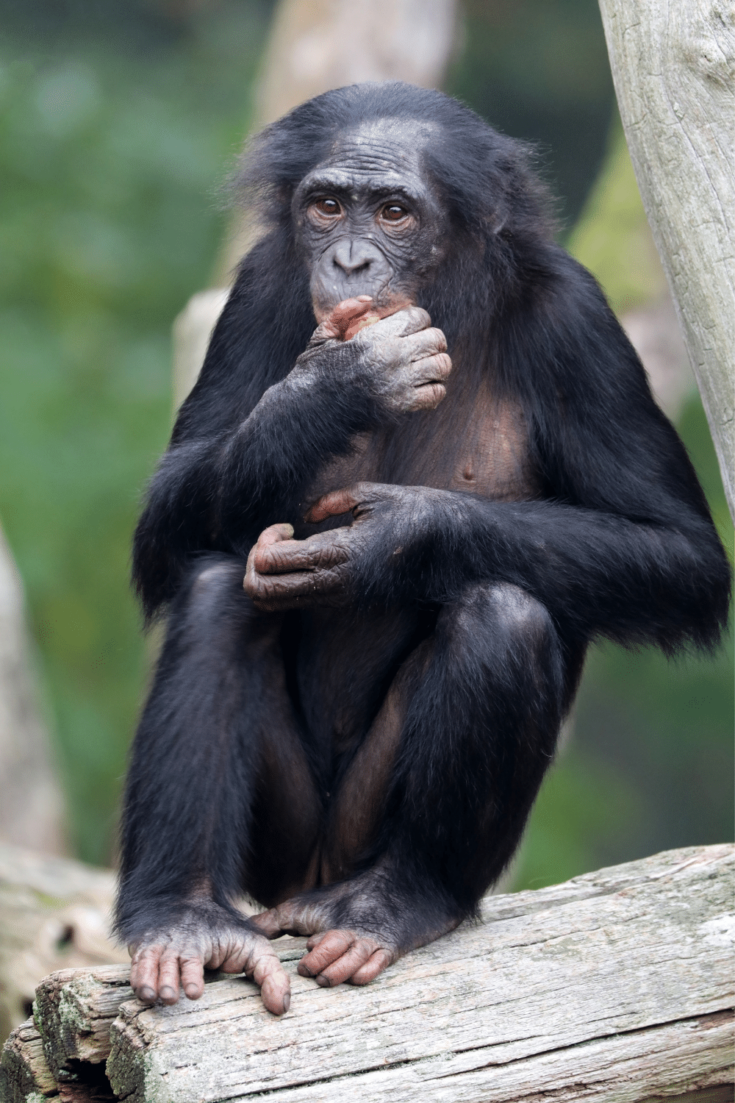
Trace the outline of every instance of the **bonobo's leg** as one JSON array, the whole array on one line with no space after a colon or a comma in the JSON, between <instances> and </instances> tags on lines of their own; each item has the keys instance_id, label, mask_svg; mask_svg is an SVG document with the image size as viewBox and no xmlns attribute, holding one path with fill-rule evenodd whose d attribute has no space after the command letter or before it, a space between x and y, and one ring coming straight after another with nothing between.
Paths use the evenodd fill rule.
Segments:
<instances>
[{"instance_id":1,"label":"bonobo's leg","mask_svg":"<svg viewBox=\"0 0 735 1103\"><path fill-rule=\"evenodd\" d=\"M304 874L315 845L319 821L319 806L285 686L278 641L281 617L257 612L241 587L245 564L222 555L198 562L171 609L165 643L134 745L124 808L121 884L117 910L117 930L133 951L132 985L141 999L176 1002L180 983L190 999L202 995L204 966L249 973L261 984L265 1006L278 1013L288 1004L288 980L266 940L231 904L243 888L265 887L264 900L275 902L307 883ZM249 863L253 808L271 820L257 825L262 838L270 827L280 843L278 882ZM263 786L271 788L272 802L262 800ZM279 788L270 786L272 772L279 774Z\"/></svg>"},{"instance_id":2,"label":"bonobo's leg","mask_svg":"<svg viewBox=\"0 0 735 1103\"><path fill-rule=\"evenodd\" d=\"M271 937L284 930L314 935L298 970L327 986L346 980L365 984L397 957L453 928L474 909L481 895L500 874L517 847L534 798L553 755L559 726L578 672L580 655L566 670L559 639L546 609L521 589L505 584L481 584L470 587L456 604L442 609L433 636L413 653L399 673L382 710L346 776L330 822L326 856L338 878L357 868L362 871L335 884L304 893L257 918L258 925Z\"/></svg>"}]
</instances>

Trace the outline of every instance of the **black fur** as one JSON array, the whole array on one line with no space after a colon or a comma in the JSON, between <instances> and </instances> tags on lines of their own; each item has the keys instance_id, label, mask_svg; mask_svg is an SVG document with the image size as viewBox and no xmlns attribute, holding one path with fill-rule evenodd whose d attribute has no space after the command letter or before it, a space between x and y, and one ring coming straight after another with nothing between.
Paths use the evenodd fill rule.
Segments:
<instances>
[{"instance_id":1,"label":"black fur","mask_svg":"<svg viewBox=\"0 0 735 1103\"><path fill-rule=\"evenodd\" d=\"M289 840L260 829L254 806L260 742L276 708L255 614L239 586L248 550L267 524L300 520L307 488L329 457L349 454L355 434L385 421L378 396L334 377L307 398L286 389L266 398L245 430L240 427L268 389L286 378L314 329L307 270L294 242L290 201L300 180L352 125L385 117L418 120L435 126L423 165L444 206L455 247L419 301L446 335L457 375L490 377L494 392L521 405L543 491L534 501L498 502L465 493L416 488L420 509L387 513L384 532L355 559L356 606L344 612L345 631L357 631L374 610L422 609L432 624L429 666L417 672L380 831L363 856L362 871L340 894L316 888L335 924L390 931L402 949L421 941L426 931L468 913L513 854L576 685L586 645L600 635L628 644L653 642L669 653L686 644L714 647L727 618L730 573L694 471L675 431L654 403L639 360L591 276L554 243L547 199L522 145L496 133L471 112L442 94L397 84L354 86L317 97L265 131L251 148L238 183L260 208L266 234L242 263L232 295L217 325L199 381L181 409L168 452L152 482L135 538L134 579L148 618L169 609L168 638L137 739L126 800L119 930L128 939L175 911L193 884L207 883L215 903L226 909L238 889L257 880L266 903L280 899L285 877L252 874L254 842L287 869ZM352 669L358 737L342 757L331 749L330 693L339 683L309 681L298 666L300 614L288 614L277 648L286 668L289 703L280 702L282 729L303 745L304 765L318 793L316 816L328 815L329 795L347 768L393 677L416 643L411 633L365 637L365 651ZM384 459L380 482L404 486L413 444L431 439L432 412L404 418ZM196 597L203 576L211 585Z\"/></svg>"}]
</instances>

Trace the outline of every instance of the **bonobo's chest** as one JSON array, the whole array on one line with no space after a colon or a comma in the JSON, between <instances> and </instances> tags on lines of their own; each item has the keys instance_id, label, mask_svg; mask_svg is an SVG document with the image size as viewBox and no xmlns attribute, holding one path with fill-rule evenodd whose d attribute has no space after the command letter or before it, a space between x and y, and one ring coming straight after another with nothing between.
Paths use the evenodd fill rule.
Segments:
<instances>
[{"instance_id":1,"label":"bonobo's chest","mask_svg":"<svg viewBox=\"0 0 735 1103\"><path fill-rule=\"evenodd\" d=\"M520 404L494 397L490 386L483 382L471 390L449 387L446 399L436 410L406 416L396 425L358 436L351 455L337 458L327 464L309 489L307 501L313 501L323 494L359 481L386 482L476 493L500 501L521 500L537 496L540 491L540 479L531 459L526 421Z\"/></svg>"}]
</instances>

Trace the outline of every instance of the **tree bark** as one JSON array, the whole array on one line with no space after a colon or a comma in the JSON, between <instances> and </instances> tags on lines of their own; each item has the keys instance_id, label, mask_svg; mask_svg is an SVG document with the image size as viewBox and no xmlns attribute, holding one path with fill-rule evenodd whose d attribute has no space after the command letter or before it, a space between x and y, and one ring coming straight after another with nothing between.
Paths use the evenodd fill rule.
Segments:
<instances>
[{"instance_id":1,"label":"tree bark","mask_svg":"<svg viewBox=\"0 0 735 1103\"><path fill-rule=\"evenodd\" d=\"M735 845L677 850L591 874L551 888L485 898L481 920L407 956L369 986L322 989L294 972L305 940L286 938L275 944L293 979L292 1010L277 1020L264 1011L255 984L238 978L211 978L200 1002L145 1008L126 989L127 970L68 971L46 979L37 990L34 1022L43 1044L45 1084L50 1073L67 1103L95 1098L125 1099L127 1103L200 1103L268 1098L269 1103L330 1103L354 1098L362 1103L535 1103L542 1099L570 1103L653 1103L664 1099L690 1103L724 1103L733 1099L733 1054ZM30 1103L31 1059L39 1060L31 1024L25 1024L9 1039L0 1073L0 1097L8 1103Z\"/></svg>"},{"instance_id":2,"label":"tree bark","mask_svg":"<svg viewBox=\"0 0 735 1103\"><path fill-rule=\"evenodd\" d=\"M0 527L0 842L11 843L61 855L66 849L63 796L53 764L49 736L41 714L25 617L23 586Z\"/></svg>"},{"instance_id":3,"label":"tree bark","mask_svg":"<svg viewBox=\"0 0 735 1103\"><path fill-rule=\"evenodd\" d=\"M692 365L698 381L720 465L730 511L735 521L735 7L729 0L599 0L619 107L644 206L681 320Z\"/></svg>"}]
</instances>

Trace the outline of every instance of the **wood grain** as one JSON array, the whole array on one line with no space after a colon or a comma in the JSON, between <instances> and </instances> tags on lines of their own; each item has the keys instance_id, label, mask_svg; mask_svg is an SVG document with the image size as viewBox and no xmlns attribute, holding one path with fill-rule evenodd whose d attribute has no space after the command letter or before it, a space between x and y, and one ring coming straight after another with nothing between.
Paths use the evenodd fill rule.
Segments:
<instances>
[{"instance_id":1,"label":"wood grain","mask_svg":"<svg viewBox=\"0 0 735 1103\"><path fill-rule=\"evenodd\" d=\"M620 113L648 220L679 312L688 349L714 439L731 513L735 512L735 3L725 0L599 0Z\"/></svg>"},{"instance_id":2,"label":"wood grain","mask_svg":"<svg viewBox=\"0 0 735 1103\"><path fill-rule=\"evenodd\" d=\"M735 846L723 845L674 851L587 875L548 889L486 898L481 919L406 957L367 988L322 989L294 972L305 942L286 938L275 944L292 977L293 999L290 1013L277 1020L263 1010L255 985L241 978L209 978L202 1000L149 1008L126 996L127 971L113 968L57 973L39 985L34 1012L47 1064L57 1082L62 1103L101 1098L104 1059L108 1097L134 1103L192 1103L267 1098L270 1103L330 1103L354 1098L362 1103L500 1103L591 1101L598 1103L730 1103L733 1099ZM8 1103L32 1100L15 1091ZM17 1030L8 1045L18 1049Z\"/></svg>"}]
</instances>

